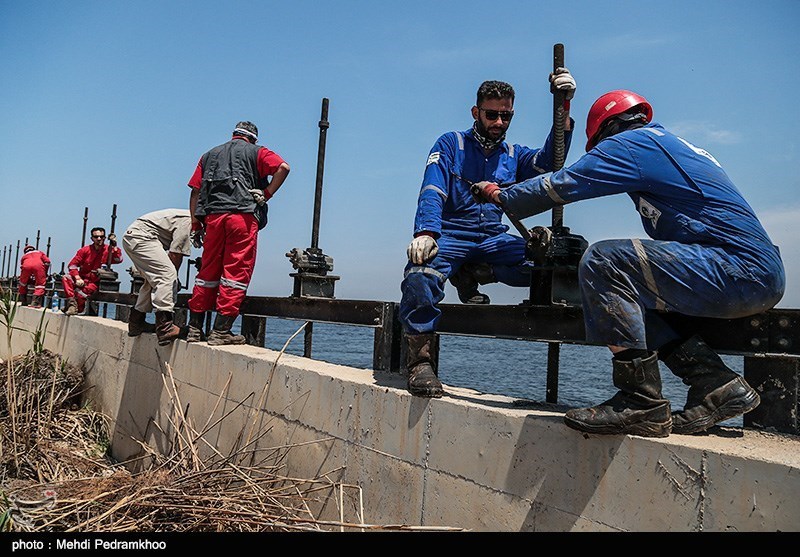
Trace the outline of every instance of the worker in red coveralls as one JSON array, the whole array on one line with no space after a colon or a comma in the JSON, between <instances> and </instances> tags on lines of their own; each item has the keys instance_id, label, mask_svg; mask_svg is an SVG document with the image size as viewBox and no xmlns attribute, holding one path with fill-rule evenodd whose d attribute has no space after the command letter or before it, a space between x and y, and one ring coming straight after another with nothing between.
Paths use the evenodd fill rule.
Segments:
<instances>
[{"instance_id":1,"label":"worker in red coveralls","mask_svg":"<svg viewBox=\"0 0 800 557\"><path fill-rule=\"evenodd\" d=\"M194 247L203 248L201 268L197 274L189 304L190 314L187 342L196 342L204 340L203 330L206 312L216 310L217 315L208 339L208 345L244 344L245 338L241 335L234 335L231 330L250 282L255 265L258 231L266 225L266 203L282 185L291 169L281 156L265 147L257 145L258 129L252 122L242 121L235 126L230 141L215 147L202 155L188 185L191 189L190 210L192 217L192 242Z\"/></svg>"},{"instance_id":2,"label":"worker in red coveralls","mask_svg":"<svg viewBox=\"0 0 800 557\"><path fill-rule=\"evenodd\" d=\"M112 234L108 236L109 244L105 244L106 235L104 227L96 227L91 230L92 243L79 249L68 265L68 273L62 277L62 284L66 299L63 311L68 315L75 315L84 311L87 300L99 289L100 277L98 271L101 267L110 263L115 264L123 261L121 249L117 247L116 236ZM109 251L112 256L109 262Z\"/></svg>"},{"instance_id":3,"label":"worker in red coveralls","mask_svg":"<svg viewBox=\"0 0 800 557\"><path fill-rule=\"evenodd\" d=\"M19 279L18 294L19 299L25 306L28 289L28 284L33 278L34 286L34 292L30 307L33 308L42 308L43 299L47 277L47 272L51 264L50 260L44 252L37 250L31 245L24 246L24 254L21 259L21 271Z\"/></svg>"}]
</instances>

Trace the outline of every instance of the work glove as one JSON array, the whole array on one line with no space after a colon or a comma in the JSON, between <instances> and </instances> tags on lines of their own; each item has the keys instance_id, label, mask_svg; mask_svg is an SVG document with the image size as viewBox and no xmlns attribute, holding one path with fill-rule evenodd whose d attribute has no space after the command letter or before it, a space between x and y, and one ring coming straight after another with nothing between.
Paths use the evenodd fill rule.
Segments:
<instances>
[{"instance_id":1,"label":"work glove","mask_svg":"<svg viewBox=\"0 0 800 557\"><path fill-rule=\"evenodd\" d=\"M116 236L114 233L110 233L108 237L109 246L112 247L116 247L117 245L117 241Z\"/></svg>"},{"instance_id":2,"label":"work glove","mask_svg":"<svg viewBox=\"0 0 800 557\"><path fill-rule=\"evenodd\" d=\"M478 196L489 202L499 205L499 194L501 190L499 186L493 182L484 181L476 183L472 187L472 194Z\"/></svg>"},{"instance_id":3,"label":"work glove","mask_svg":"<svg viewBox=\"0 0 800 557\"><path fill-rule=\"evenodd\" d=\"M555 93L557 89L565 94L565 100L571 100L574 96L576 88L576 83L574 79L567 68L558 68L548 76L551 86L551 93Z\"/></svg>"},{"instance_id":4,"label":"work glove","mask_svg":"<svg viewBox=\"0 0 800 557\"><path fill-rule=\"evenodd\" d=\"M74 280L75 284L78 288L82 288L83 287L85 283L83 279L79 276L74 278L76 279Z\"/></svg>"},{"instance_id":5,"label":"work glove","mask_svg":"<svg viewBox=\"0 0 800 557\"><path fill-rule=\"evenodd\" d=\"M249 191L252 195L254 200L260 208L262 206L266 203L266 198L264 190L256 188L254 189L249 189Z\"/></svg>"},{"instance_id":6,"label":"work glove","mask_svg":"<svg viewBox=\"0 0 800 557\"><path fill-rule=\"evenodd\" d=\"M438 252L438 245L435 239L428 235L423 234L414 238L407 248L408 259L415 264L420 265L430 261Z\"/></svg>"},{"instance_id":7,"label":"work glove","mask_svg":"<svg viewBox=\"0 0 800 557\"><path fill-rule=\"evenodd\" d=\"M190 233L190 239L192 244L195 248L199 249L203 247L204 237L205 233L204 228L201 223L198 221L192 223L192 230Z\"/></svg>"}]
</instances>

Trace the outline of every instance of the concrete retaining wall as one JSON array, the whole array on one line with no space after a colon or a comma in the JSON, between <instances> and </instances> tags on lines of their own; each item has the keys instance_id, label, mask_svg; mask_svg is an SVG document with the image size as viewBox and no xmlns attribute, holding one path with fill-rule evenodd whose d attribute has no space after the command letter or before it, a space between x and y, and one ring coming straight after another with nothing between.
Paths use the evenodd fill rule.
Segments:
<instances>
[{"instance_id":1,"label":"concrete retaining wall","mask_svg":"<svg viewBox=\"0 0 800 557\"><path fill-rule=\"evenodd\" d=\"M113 420L112 452L116 459L127 460L143 455L133 436L163 449L169 441L175 400L163 379L173 377L181 405L198 429L226 414L225 419L210 428L205 437L224 455L244 437L257 437L262 448L292 447L282 453L286 474L296 478L325 477L348 486L361 486L365 524L451 527L485 531L800 531L800 437L721 427L711 434L651 439L627 436L589 436L565 427L559 407L517 408L509 399L446 386L447 396L432 400L410 397L400 376L330 364L253 346L217 347L180 341L160 348L152 334L130 339L124 323L98 317L69 316L47 312L45 347L88 369L89 401ZM43 311L20 307L15 325L34 331ZM351 489L344 498L344 520L358 523L356 497ZM340 519L333 496L314 509L319 518ZM14 331L13 353L31 348L31 334ZM0 354L8 357L4 342Z\"/></svg>"}]
</instances>

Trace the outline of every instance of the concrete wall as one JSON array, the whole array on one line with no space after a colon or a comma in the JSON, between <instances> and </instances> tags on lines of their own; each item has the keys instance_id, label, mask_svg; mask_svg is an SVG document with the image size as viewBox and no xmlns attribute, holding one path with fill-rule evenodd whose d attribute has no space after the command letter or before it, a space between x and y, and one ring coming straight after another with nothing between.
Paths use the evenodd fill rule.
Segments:
<instances>
[{"instance_id":1,"label":"concrete wall","mask_svg":"<svg viewBox=\"0 0 800 557\"><path fill-rule=\"evenodd\" d=\"M160 348L151 334L129 339L125 323L99 318L47 313L46 347L87 368L90 401L113 420L113 456L124 461L143 454L133 437L164 449L172 431L169 420L177 408L164 379L173 376L181 405L198 429L226 414L226 418L209 430L205 437L227 456L242 438L257 437L262 448L291 447L279 450L286 474L296 478L324 478L361 488L365 524L451 527L482 531L800 531L800 437L721 427L711 434L651 439L627 436L590 436L569 429L562 423L562 408L517 408L508 399L445 386L448 393L443 399L418 399L407 394L403 377L325 363L253 346L217 347L180 341ZM21 307L15 325L35 330L42 311ZM359 522L356 491L347 488L344 521ZM333 497L317 504L318 518L340 519ZM12 349L17 354L31 347L31 335L16 330Z\"/></svg>"}]
</instances>

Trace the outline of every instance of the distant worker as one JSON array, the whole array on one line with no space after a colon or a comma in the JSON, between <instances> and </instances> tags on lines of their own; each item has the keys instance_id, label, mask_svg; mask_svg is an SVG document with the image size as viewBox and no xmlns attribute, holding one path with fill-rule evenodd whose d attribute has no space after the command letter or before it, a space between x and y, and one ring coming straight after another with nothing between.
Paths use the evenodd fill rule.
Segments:
<instances>
[{"instance_id":1,"label":"distant worker","mask_svg":"<svg viewBox=\"0 0 800 557\"><path fill-rule=\"evenodd\" d=\"M99 270L109 263L109 254L111 264L116 264L122 262L122 253L116 242L116 236L112 233L108 238L109 243L105 244L106 236L105 229L101 227L91 228L91 235L92 243L80 248L68 264L68 273L62 277L62 285L65 295L65 304L62 311L68 315L74 315L84 312L86 303L99 290L100 277Z\"/></svg>"},{"instance_id":2,"label":"distant worker","mask_svg":"<svg viewBox=\"0 0 800 557\"><path fill-rule=\"evenodd\" d=\"M417 205L412 241L407 250L408 260L401 285L400 317L407 349L408 391L416 396L440 398L444 393L435 364L438 338L435 331L442 312L438 307L445 295L445 282L450 279L464 303L489 303L488 296L477 291L478 284L501 282L511 286L530 287L531 267L525 256L525 239L507 233L509 227L502 222L503 210L473 197L471 190L472 184L487 180L508 185L552 170L554 154L552 130L541 149L506 143L505 139L514 111L515 91L510 84L499 81L484 81L478 89L476 103L470 110L474 123L467 131L448 132L438 138L428 155ZM575 81L566 68L560 68L549 76L551 87L565 92L564 121L566 149L570 146L573 122L569 115L569 99L573 98L576 87Z\"/></svg>"},{"instance_id":3,"label":"distant worker","mask_svg":"<svg viewBox=\"0 0 800 557\"><path fill-rule=\"evenodd\" d=\"M761 402L757 392L723 362L701 337L677 331L669 313L706 318L740 318L767 311L781 300L785 287L785 272L779 250L773 243L754 212L712 154L665 129L662 125L652 122L653 108L645 98L628 90L614 90L599 97L588 112L586 154L575 163L544 178L535 178L502 190L492 182L479 184L483 195L520 219L572 202L621 193L630 195L649 239L602 240L589 247L578 266L587 341L608 345L612 353L613 383L619 390L611 399L594 407L571 409L563 417L567 426L580 431L599 434L631 434L652 437L702 432L723 421L753 410ZM683 411L671 412L670 402L663 398L658 358L689 387Z\"/></svg>"},{"instance_id":4,"label":"distant worker","mask_svg":"<svg viewBox=\"0 0 800 557\"><path fill-rule=\"evenodd\" d=\"M257 126L246 120L236 124L230 141L215 147L203 154L188 184L191 189L190 208L192 219L192 243L197 248L203 248L201 267L197 274L189 303L190 313L187 342L198 342L204 339L203 330L206 312L216 310L217 315L207 342L211 345L244 344L245 338L241 335L234 335L231 330L251 280L256 260L258 230L266 224L266 204L282 185L291 169L281 156L265 147L256 145L258 134Z\"/></svg>"},{"instance_id":5,"label":"distant worker","mask_svg":"<svg viewBox=\"0 0 800 557\"><path fill-rule=\"evenodd\" d=\"M179 336L181 330L174 322L174 309L176 296L179 288L178 272L184 257L191 255L191 215L188 209L163 209L140 216L127 228L122 240L124 250L144 281L139 291L135 305L129 312L128 335L134 337L144 332L156 332L158 345L167 345ZM145 316L154 309L156 313L156 324L147 323Z\"/></svg>"},{"instance_id":6,"label":"distant worker","mask_svg":"<svg viewBox=\"0 0 800 557\"><path fill-rule=\"evenodd\" d=\"M24 247L24 253L20 261L21 269L18 288L19 299L24 306L27 298L29 282L33 282L34 286L34 293L29 307L34 308L41 308L43 303L48 272L51 262L47 255L30 244Z\"/></svg>"}]
</instances>

